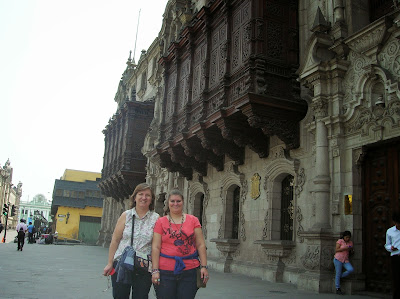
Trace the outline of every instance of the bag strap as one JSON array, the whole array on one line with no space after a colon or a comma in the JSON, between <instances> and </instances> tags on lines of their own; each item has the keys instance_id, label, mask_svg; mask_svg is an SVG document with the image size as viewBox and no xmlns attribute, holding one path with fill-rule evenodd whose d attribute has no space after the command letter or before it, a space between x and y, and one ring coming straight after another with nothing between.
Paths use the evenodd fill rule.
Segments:
<instances>
[{"instance_id":1,"label":"bag strap","mask_svg":"<svg viewBox=\"0 0 400 299\"><path fill-rule=\"evenodd\" d=\"M135 216L133 210L132 212L132 223L131 238L131 242L130 244L132 248L133 242L134 227L134 218Z\"/></svg>"}]
</instances>

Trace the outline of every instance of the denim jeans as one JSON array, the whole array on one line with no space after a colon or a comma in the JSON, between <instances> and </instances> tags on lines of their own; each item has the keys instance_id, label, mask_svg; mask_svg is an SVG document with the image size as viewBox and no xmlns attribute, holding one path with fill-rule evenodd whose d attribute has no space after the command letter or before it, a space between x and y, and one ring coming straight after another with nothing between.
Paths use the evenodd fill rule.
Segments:
<instances>
[{"instance_id":1,"label":"denim jeans","mask_svg":"<svg viewBox=\"0 0 400 299\"><path fill-rule=\"evenodd\" d=\"M160 270L160 285L156 286L155 288L158 299L190 299L195 298L198 289L197 286L197 279L196 268L184 271L180 274L175 275L172 271Z\"/></svg>"},{"instance_id":2,"label":"denim jeans","mask_svg":"<svg viewBox=\"0 0 400 299\"><path fill-rule=\"evenodd\" d=\"M393 297L391 298L400 298L400 286L398 285L400 280L400 255L395 255L390 257L391 261L392 276L392 280L393 284L392 283L393 291L392 289Z\"/></svg>"},{"instance_id":3,"label":"denim jeans","mask_svg":"<svg viewBox=\"0 0 400 299\"><path fill-rule=\"evenodd\" d=\"M135 270L133 275L133 279L132 284L127 284L116 282L117 274L112 275L111 278L113 290L113 298L118 299L129 299L131 291L132 289L132 299L148 299L148 294L150 290L152 283L151 278L151 274L148 272L140 270ZM116 262L114 262L114 269L116 265Z\"/></svg>"},{"instance_id":4,"label":"denim jeans","mask_svg":"<svg viewBox=\"0 0 400 299\"><path fill-rule=\"evenodd\" d=\"M338 260L335 257L333 260L336 272L335 279L335 283L336 289L339 289L340 287L340 279L346 277L355 271L354 270L354 269L350 262L346 263L343 263ZM344 272L342 272L343 268L344 267L346 271Z\"/></svg>"}]
</instances>

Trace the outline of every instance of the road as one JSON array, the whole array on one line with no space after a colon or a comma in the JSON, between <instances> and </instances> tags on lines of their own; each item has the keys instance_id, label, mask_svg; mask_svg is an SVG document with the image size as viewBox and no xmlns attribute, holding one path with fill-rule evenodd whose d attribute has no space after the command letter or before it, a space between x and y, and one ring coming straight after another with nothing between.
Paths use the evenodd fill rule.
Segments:
<instances>
[{"instance_id":1,"label":"road","mask_svg":"<svg viewBox=\"0 0 400 299\"><path fill-rule=\"evenodd\" d=\"M107 278L101 274L107 259L108 249L96 246L72 245L52 245L26 244L22 252L16 250L17 245L13 241L12 233L7 233L7 244L0 243L0 298L75 298L93 298L97 299L112 298L112 290L103 291L107 288ZM228 298L232 299L239 298L339 298L333 294L318 294L297 290L294 285L283 283L271 283L258 279L236 274L226 274L210 270L210 281L207 288L199 290L196 298ZM352 299L361 299L374 298L368 296L352 295ZM156 298L152 288L149 298L152 299Z\"/></svg>"}]
</instances>

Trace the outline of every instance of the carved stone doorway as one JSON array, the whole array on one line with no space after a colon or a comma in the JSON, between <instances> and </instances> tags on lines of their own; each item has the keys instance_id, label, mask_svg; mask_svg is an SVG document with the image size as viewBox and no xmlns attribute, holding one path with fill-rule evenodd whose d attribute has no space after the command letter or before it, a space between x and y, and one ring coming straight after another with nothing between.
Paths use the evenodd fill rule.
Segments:
<instances>
[{"instance_id":1,"label":"carved stone doorway","mask_svg":"<svg viewBox=\"0 0 400 299\"><path fill-rule=\"evenodd\" d=\"M399 171L400 155L400 142L398 139L365 148L366 156L363 165L363 271L366 276L366 287L368 291L389 293L391 289L391 273L389 253L385 250L384 246L386 242L386 230L393 225L392 220L392 211L400 207L399 201L400 181Z\"/></svg>"}]
</instances>

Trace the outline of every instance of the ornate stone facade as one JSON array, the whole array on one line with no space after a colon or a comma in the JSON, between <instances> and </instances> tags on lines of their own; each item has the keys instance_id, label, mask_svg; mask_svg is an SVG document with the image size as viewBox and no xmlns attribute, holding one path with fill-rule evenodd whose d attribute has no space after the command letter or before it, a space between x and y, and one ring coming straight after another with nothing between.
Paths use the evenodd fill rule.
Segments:
<instances>
[{"instance_id":1,"label":"ornate stone facade","mask_svg":"<svg viewBox=\"0 0 400 299\"><path fill-rule=\"evenodd\" d=\"M211 267L220 271L242 273L273 281L292 282L300 288L321 292L330 292L334 289L332 263L335 244L342 230L352 230L356 253L353 262L357 274L345 282L348 292L365 289L380 292L387 291L382 283L370 284L374 277L362 264L374 253L366 249L371 240L365 238L369 211L364 209L368 197L363 181L376 178L366 172L373 148L384 148L383 143L388 142L396 148L400 134L400 41L400 12L395 1L359 1L357 5L350 1L263 1L207 0L197 1L170 0L167 5L161 30L151 48L143 54L137 66L128 65L115 100L121 105L135 93L138 102L154 101L154 114L143 142L142 153L147 157L146 178L156 192L156 210L162 214L168 191L173 188L180 188L185 193L185 210L200 218L207 243L209 263ZM118 200L112 194L106 203L100 243L107 245L115 223L126 202L127 193ZM145 91L137 94L131 90L138 89L144 73L148 78ZM382 219L391 218L387 213L396 207L386 200ZM353 199L351 214L345 211L345 197ZM378 255L386 254L377 248ZM282 234L289 227L290 234ZM389 219L383 226L390 226Z\"/></svg>"}]
</instances>

